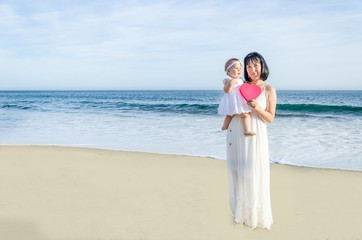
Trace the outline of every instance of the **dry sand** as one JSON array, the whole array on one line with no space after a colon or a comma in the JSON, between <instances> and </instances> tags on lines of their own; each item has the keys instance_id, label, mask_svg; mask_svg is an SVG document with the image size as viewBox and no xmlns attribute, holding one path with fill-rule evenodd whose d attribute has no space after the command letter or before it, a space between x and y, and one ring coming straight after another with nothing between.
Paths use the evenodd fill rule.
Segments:
<instances>
[{"instance_id":1,"label":"dry sand","mask_svg":"<svg viewBox=\"0 0 362 240\"><path fill-rule=\"evenodd\" d=\"M83 239L106 240L167 240L180 239L184 240L259 239L344 239L353 240L362 239L362 172L295 167L271 164L271 186L274 223L270 231L259 229L253 230L246 226L234 223L229 209L226 161L207 158L104 150L62 147L26 146L0 146L0 239L9 240L62 240Z\"/></svg>"}]
</instances>

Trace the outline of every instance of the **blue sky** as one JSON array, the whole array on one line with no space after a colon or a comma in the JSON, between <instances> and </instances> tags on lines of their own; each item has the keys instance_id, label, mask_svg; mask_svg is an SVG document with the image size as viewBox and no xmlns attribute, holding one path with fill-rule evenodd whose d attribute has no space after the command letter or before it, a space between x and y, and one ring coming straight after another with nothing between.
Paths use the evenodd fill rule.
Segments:
<instances>
[{"instance_id":1,"label":"blue sky","mask_svg":"<svg viewBox=\"0 0 362 240\"><path fill-rule=\"evenodd\" d=\"M20 1L0 0L0 90L23 90L36 89L41 90L116 89L221 89L224 76L223 66L226 60L232 57L243 58L248 52L257 51L264 56L270 68L270 76L267 81L278 89L362 89L362 78L359 72L362 64L362 1L356 0L287 1L283 0L241 1L172 1L109 1L105 0L79 1L62 0L54 1Z\"/></svg>"}]
</instances>

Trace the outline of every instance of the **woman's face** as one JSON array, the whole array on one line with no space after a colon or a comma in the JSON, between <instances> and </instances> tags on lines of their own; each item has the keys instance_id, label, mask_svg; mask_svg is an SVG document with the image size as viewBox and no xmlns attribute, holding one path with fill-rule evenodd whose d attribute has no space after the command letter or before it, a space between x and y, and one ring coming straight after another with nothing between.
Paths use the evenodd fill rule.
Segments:
<instances>
[{"instance_id":1,"label":"woman's face","mask_svg":"<svg viewBox=\"0 0 362 240\"><path fill-rule=\"evenodd\" d=\"M227 74L231 77L235 79L237 79L241 77L242 71L242 70L240 62L238 62L234 64L231 68L227 70Z\"/></svg>"},{"instance_id":2,"label":"woman's face","mask_svg":"<svg viewBox=\"0 0 362 240\"><path fill-rule=\"evenodd\" d=\"M251 60L247 63L246 68L247 72L251 80L258 80L260 79L261 71L261 66L259 61L253 61Z\"/></svg>"}]
</instances>

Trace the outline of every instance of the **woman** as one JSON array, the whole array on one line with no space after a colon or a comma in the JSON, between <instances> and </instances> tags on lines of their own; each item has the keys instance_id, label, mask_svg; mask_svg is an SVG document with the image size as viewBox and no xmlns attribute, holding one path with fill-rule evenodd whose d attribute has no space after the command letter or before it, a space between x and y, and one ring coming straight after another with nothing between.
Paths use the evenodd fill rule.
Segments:
<instances>
[{"instance_id":1,"label":"woman","mask_svg":"<svg viewBox=\"0 0 362 240\"><path fill-rule=\"evenodd\" d=\"M251 130L257 134L254 136L244 136L243 132L241 116L235 116L232 120L227 131L227 164L229 180L230 200L230 208L235 217L235 223L244 223L253 228L260 227L270 229L273 220L270 199L270 172L268 142L266 123L271 123L274 119L276 107L276 91L272 86L263 82L268 78L269 72L268 67L263 57L259 53L253 52L244 57L244 71L245 79L249 84L258 86L263 90L257 99L248 101L248 105L252 108L251 117Z\"/></svg>"}]
</instances>

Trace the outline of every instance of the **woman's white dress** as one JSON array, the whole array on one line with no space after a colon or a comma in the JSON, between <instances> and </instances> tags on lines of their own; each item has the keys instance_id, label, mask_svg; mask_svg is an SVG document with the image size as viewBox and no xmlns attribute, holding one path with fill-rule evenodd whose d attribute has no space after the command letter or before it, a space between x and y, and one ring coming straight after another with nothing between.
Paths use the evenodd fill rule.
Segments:
<instances>
[{"instance_id":1,"label":"woman's white dress","mask_svg":"<svg viewBox=\"0 0 362 240\"><path fill-rule=\"evenodd\" d=\"M235 114L247 113L250 112L250 107L248 106L246 101L242 96L239 90L239 89L242 83L243 85L243 80L239 79L237 85L236 83L230 93L225 93L220 102L218 109L218 114L225 115L229 115L231 116ZM225 81L229 78L225 78L223 82L224 82L225 85Z\"/></svg>"},{"instance_id":2,"label":"woman's white dress","mask_svg":"<svg viewBox=\"0 0 362 240\"><path fill-rule=\"evenodd\" d=\"M257 134L254 136L245 136L241 116L235 115L229 125L227 132L227 165L229 182L230 204L231 210L235 217L235 221L245 224L253 228L260 227L270 229L273 222L270 198L270 170L269 155L267 131L265 122L259 118L257 114L251 111L251 130ZM266 108L265 85L260 95L256 100L260 106L264 109Z\"/></svg>"}]
</instances>

